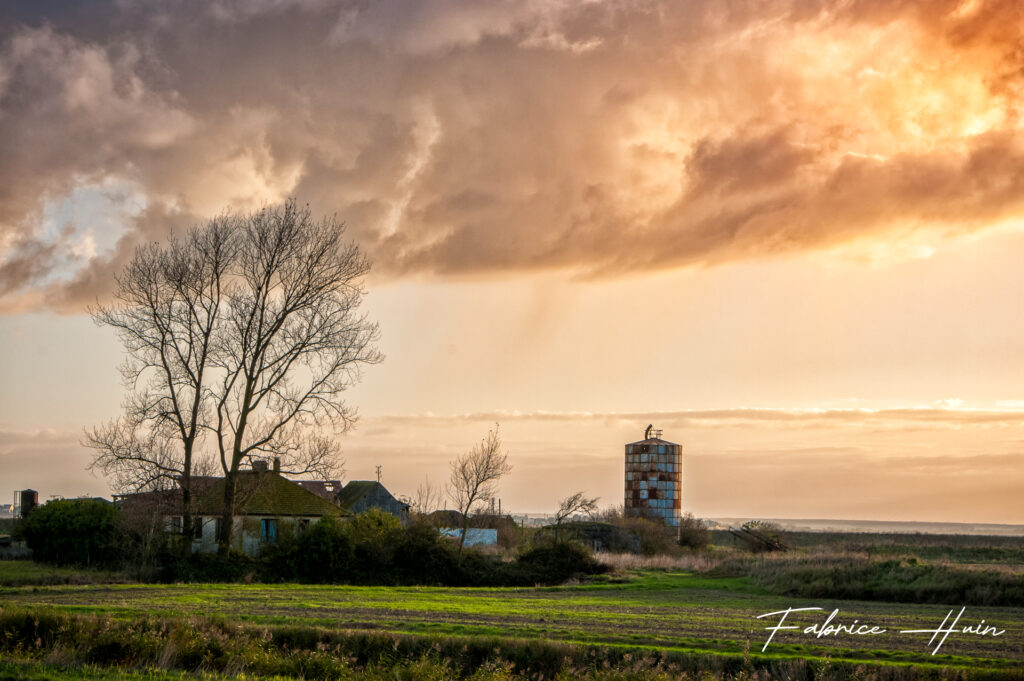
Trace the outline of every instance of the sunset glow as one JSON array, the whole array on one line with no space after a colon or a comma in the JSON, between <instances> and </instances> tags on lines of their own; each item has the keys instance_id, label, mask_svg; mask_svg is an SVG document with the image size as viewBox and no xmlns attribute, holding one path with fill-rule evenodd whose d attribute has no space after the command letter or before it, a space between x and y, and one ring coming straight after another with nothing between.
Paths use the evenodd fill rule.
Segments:
<instances>
[{"instance_id":1,"label":"sunset glow","mask_svg":"<svg viewBox=\"0 0 1024 681\"><path fill-rule=\"evenodd\" d=\"M308 0L74 3L54 1L0 6L0 464L1 494L29 486L46 495L109 494L106 481L90 474L81 430L116 416L124 393L116 370L122 353L113 333L93 327L85 308L110 296L115 274L139 247L229 210L248 210L294 197L320 215L336 214L373 262L365 309L381 326L384 363L369 368L348 399L363 417L341 440L349 479L370 479L379 463L389 489L409 496L424 479L444 481L448 462L500 422L514 472L502 486L504 507L525 512L551 511L560 497L583 488L607 505L621 504L622 448L653 422L684 449L684 509L706 516L813 517L1024 523L1024 289L1019 272L1024 258L1024 6L1014 0L887 2L698 2L517 0L336 3Z\"/></svg>"}]
</instances>

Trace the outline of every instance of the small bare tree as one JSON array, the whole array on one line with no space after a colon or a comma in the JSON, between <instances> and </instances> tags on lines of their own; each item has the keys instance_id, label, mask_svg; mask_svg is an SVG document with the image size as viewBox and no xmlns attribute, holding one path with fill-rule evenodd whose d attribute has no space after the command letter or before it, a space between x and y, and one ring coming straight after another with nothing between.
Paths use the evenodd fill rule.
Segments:
<instances>
[{"instance_id":1,"label":"small bare tree","mask_svg":"<svg viewBox=\"0 0 1024 681\"><path fill-rule=\"evenodd\" d=\"M560 525L566 520L576 514L583 514L591 517L597 509L597 503L600 497L587 498L582 490L560 501L558 510L556 513L556 525Z\"/></svg>"},{"instance_id":2,"label":"small bare tree","mask_svg":"<svg viewBox=\"0 0 1024 681\"><path fill-rule=\"evenodd\" d=\"M449 491L449 496L461 515L461 532L459 542L459 555L461 556L465 541L471 512L479 504L486 504L496 496L498 480L511 471L507 452L503 452L498 423L494 429L489 431L486 437L471 450L452 462Z\"/></svg>"},{"instance_id":3,"label":"small bare tree","mask_svg":"<svg viewBox=\"0 0 1024 681\"><path fill-rule=\"evenodd\" d=\"M425 478L423 483L417 487L415 497L410 501L410 505L413 512L422 515L427 515L440 508L444 498L444 489L431 483L429 478Z\"/></svg>"}]
</instances>

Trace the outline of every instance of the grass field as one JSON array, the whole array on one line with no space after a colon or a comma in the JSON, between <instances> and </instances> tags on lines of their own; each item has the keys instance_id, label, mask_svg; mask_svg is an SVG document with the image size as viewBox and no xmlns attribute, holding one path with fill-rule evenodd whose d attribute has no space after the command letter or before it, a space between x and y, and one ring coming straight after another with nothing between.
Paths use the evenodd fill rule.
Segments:
<instances>
[{"instance_id":1,"label":"grass field","mask_svg":"<svg viewBox=\"0 0 1024 681\"><path fill-rule=\"evenodd\" d=\"M66 584L86 584L124 582L129 581L123 574L107 571L77 569L73 568L58 567L19 560L2 560L0 564L0 588L14 586L32 586Z\"/></svg>"},{"instance_id":2,"label":"grass field","mask_svg":"<svg viewBox=\"0 0 1024 681\"><path fill-rule=\"evenodd\" d=\"M1014 536L947 535L929 534L830 532L785 532L786 543L797 551L804 553L846 554L867 557L895 558L912 556L923 561L936 561L966 565L1003 565L1024 566L1024 537ZM726 532L715 531L715 541L723 545L731 545L733 541Z\"/></svg>"},{"instance_id":3,"label":"grass field","mask_svg":"<svg viewBox=\"0 0 1024 681\"><path fill-rule=\"evenodd\" d=\"M760 656L769 625L755 616L786 608L825 607L822 615L804 616L795 622L803 626L822 621L832 608L840 608L838 621L870 623L894 633L869 637L845 635L820 639L798 632L779 632L765 655L779 657L830 658L836 661L949 666L985 670L1024 669L1024 608L968 608L964 623L984 621L1007 632L1000 637L969 635L950 636L937 655L931 655L927 634L894 634L898 630L936 628L950 607L841 601L813 601L772 596L743 578L709 578L690 573L648 571L631 575L622 582L550 588L510 589L403 588L281 585L143 585L121 584L8 588L0 592L2 611L22 610L108 617L118 620L204 618L258 628L308 627L328 631L369 631L408 635L529 639L637 650Z\"/></svg>"},{"instance_id":4,"label":"grass field","mask_svg":"<svg viewBox=\"0 0 1024 681\"><path fill-rule=\"evenodd\" d=\"M618 567L614 575L586 584L530 588L378 587L246 584L132 584L117 574L44 568L30 563L0 562L0 679L196 678L221 679L285 678L420 679L472 678L477 681L563 678L645 681L674 678L715 679L1024 679L1024 610L1017 594L1024 571L1024 538L952 538L851 534L794 537L789 554L748 556L729 550L672 557L603 556ZM930 633L898 633L902 630L935 629L965 602L941 600L942 589L904 586L899 581L935 569L931 579L1008 580L996 591L960 590L971 597L958 627L983 624L1005 632L1001 636L951 633L935 655ZM805 580L838 579L843 574L882 580L879 601L794 596L808 591ZM802 629L821 622L838 607L833 624L865 624L887 630L885 634L857 636L847 633L818 638ZM756 619L764 613L810 606L823 610L794 613L787 622L801 628L778 632L765 653L761 649L778 617ZM197 641L198 650L184 656L182 640ZM905 602L885 600L883 586ZM932 604L913 602L916 593L932 598ZM883 560L898 569L875 570ZM106 632L94 641L91 632Z\"/></svg>"}]
</instances>

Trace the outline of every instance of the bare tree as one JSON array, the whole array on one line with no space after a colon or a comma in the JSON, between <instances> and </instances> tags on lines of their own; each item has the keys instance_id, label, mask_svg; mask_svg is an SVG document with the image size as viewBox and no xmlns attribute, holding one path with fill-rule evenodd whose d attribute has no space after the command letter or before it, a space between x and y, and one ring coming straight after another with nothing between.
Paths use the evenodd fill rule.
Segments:
<instances>
[{"instance_id":1,"label":"bare tree","mask_svg":"<svg viewBox=\"0 0 1024 681\"><path fill-rule=\"evenodd\" d=\"M359 379L361 366L379 362L383 358L374 345L379 337L378 327L356 313L364 294L361 282L370 265L355 244L343 242L344 225L331 218L315 222L308 208L299 208L292 200L279 207L265 208L241 220L237 266L215 341L215 358L219 379L211 388L216 405L212 428L226 482L219 550L226 551L230 537L238 472L243 461L265 454L280 458L283 472L331 474L337 454L331 440L321 432L326 426L342 432L353 424L356 413L341 400L341 393Z\"/></svg>"},{"instance_id":2,"label":"bare tree","mask_svg":"<svg viewBox=\"0 0 1024 681\"><path fill-rule=\"evenodd\" d=\"M597 503L600 497L587 498L582 490L560 501L558 510L556 513L556 525L560 525L567 519L576 514L584 514L591 517L597 509Z\"/></svg>"},{"instance_id":3,"label":"bare tree","mask_svg":"<svg viewBox=\"0 0 1024 681\"><path fill-rule=\"evenodd\" d=\"M599 497L590 498L586 497L584 491L579 491L561 500L555 518L555 531L556 541L559 535L561 526L565 520L577 514L584 514L591 517L597 510L597 504Z\"/></svg>"},{"instance_id":4,"label":"bare tree","mask_svg":"<svg viewBox=\"0 0 1024 681\"><path fill-rule=\"evenodd\" d=\"M410 502L410 506L415 513L422 515L427 515L440 508L445 495L445 490L438 486L433 485L429 480L429 478L425 478L423 483L417 487L415 496Z\"/></svg>"},{"instance_id":5,"label":"bare tree","mask_svg":"<svg viewBox=\"0 0 1024 681\"><path fill-rule=\"evenodd\" d=\"M86 432L86 444L98 450L93 465L114 478L122 492L161 488L170 479L181 486L186 516L185 531L191 530L191 479L198 459L218 460L226 479L219 550L227 551L236 501L238 473L242 463L261 457L279 457L282 472L330 474L340 459L331 435L346 430L355 421L355 411L344 404L340 394L359 379L361 366L382 361L376 346L379 329L356 312L364 294L361 281L370 266L355 244L343 242L345 227L334 218L314 221L309 210L290 201L246 215L221 217L190 231L185 239L142 247L118 278L117 305L94 310L95 322L116 328L130 356L122 371L130 391L122 418Z\"/></svg>"},{"instance_id":6,"label":"bare tree","mask_svg":"<svg viewBox=\"0 0 1024 681\"><path fill-rule=\"evenodd\" d=\"M462 524L459 545L459 555L462 553L468 528L470 514L477 504L486 504L496 496L498 480L511 471L507 452L503 452L498 423L494 429L489 431L486 437L471 450L451 463L449 496L462 516Z\"/></svg>"},{"instance_id":7,"label":"bare tree","mask_svg":"<svg viewBox=\"0 0 1024 681\"><path fill-rule=\"evenodd\" d=\"M118 277L113 306L97 306L90 311L96 324L116 329L128 354L121 371L128 392L123 417L87 431L84 444L97 450L91 465L113 479L115 489L120 493L164 489L178 484L182 493L183 533L192 532L192 476L199 463L203 423L209 411L209 396L205 385L210 367L215 329L218 323L225 279L237 252L233 220L221 216L202 228L191 229L182 241L172 237L168 245L152 244L140 248ZM183 542L186 552L191 542Z\"/></svg>"}]
</instances>

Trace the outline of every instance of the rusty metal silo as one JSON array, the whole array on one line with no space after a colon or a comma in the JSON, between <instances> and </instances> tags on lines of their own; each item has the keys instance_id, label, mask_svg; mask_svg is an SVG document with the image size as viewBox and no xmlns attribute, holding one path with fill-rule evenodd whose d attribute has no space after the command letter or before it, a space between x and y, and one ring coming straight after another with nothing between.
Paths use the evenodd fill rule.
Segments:
<instances>
[{"instance_id":1,"label":"rusty metal silo","mask_svg":"<svg viewBox=\"0 0 1024 681\"><path fill-rule=\"evenodd\" d=\"M654 431L652 426L648 426L643 440L625 445L625 514L636 515L662 520L667 527L679 528L681 515L682 485L681 445L661 439L661 430Z\"/></svg>"}]
</instances>

